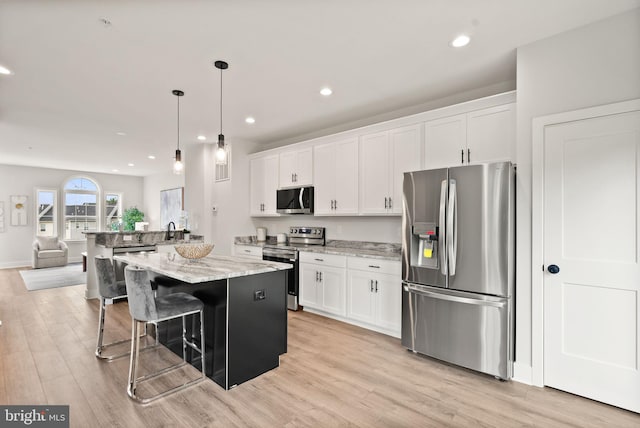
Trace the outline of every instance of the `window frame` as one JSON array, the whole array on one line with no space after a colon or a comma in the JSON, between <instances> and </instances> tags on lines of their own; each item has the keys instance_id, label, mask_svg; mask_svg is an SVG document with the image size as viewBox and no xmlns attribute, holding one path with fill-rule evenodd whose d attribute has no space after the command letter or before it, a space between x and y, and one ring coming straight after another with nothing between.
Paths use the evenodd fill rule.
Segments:
<instances>
[{"instance_id":1,"label":"window frame","mask_svg":"<svg viewBox=\"0 0 640 428\"><path fill-rule=\"evenodd\" d=\"M95 179L87 175L75 175L67 178L62 185L62 197L63 203L60 204L62 212L61 221L61 229L66 237L66 221L67 217L66 212L66 201L68 193L94 195L96 196L96 225L95 232L99 232L102 231L102 219L104 215L102 212L102 199L103 193L99 182ZM75 190L66 188L69 183L78 179L88 180L96 186L96 190ZM62 238L66 241L76 241L78 242L86 240L86 236L83 238Z\"/></svg>"},{"instance_id":2,"label":"window frame","mask_svg":"<svg viewBox=\"0 0 640 428\"><path fill-rule=\"evenodd\" d=\"M59 212L58 195L59 189L46 187L36 187L34 193L34 220L35 236L49 236L47 235L40 235L41 230L39 226L40 220L40 216L39 209L40 205L39 194L41 192L48 192L53 194L52 212L52 216L53 236L58 236L59 225L58 224L59 216Z\"/></svg>"},{"instance_id":3,"label":"window frame","mask_svg":"<svg viewBox=\"0 0 640 428\"><path fill-rule=\"evenodd\" d=\"M123 214L123 192L113 191L105 191L102 198L104 203L104 209L101 214L104 216L103 223L103 229L106 231L110 231L106 229L109 225L106 210L107 205L106 204L108 196L113 195L117 196L117 207L119 215L118 217L122 222Z\"/></svg>"}]
</instances>

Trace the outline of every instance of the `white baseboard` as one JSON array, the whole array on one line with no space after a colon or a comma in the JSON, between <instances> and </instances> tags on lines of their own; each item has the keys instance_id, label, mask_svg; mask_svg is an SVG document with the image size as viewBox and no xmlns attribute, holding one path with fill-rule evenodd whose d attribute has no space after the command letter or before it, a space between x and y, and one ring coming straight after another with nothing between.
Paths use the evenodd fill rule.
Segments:
<instances>
[{"instance_id":1,"label":"white baseboard","mask_svg":"<svg viewBox=\"0 0 640 428\"><path fill-rule=\"evenodd\" d=\"M513 376L512 380L529 385L533 385L532 378L532 368L530 365L519 363L516 361L513 368L514 369Z\"/></svg>"},{"instance_id":2,"label":"white baseboard","mask_svg":"<svg viewBox=\"0 0 640 428\"><path fill-rule=\"evenodd\" d=\"M25 260L27 261L22 261L8 262L0 263L0 269L6 269L24 267L31 267L32 265L32 261L30 260Z\"/></svg>"}]
</instances>

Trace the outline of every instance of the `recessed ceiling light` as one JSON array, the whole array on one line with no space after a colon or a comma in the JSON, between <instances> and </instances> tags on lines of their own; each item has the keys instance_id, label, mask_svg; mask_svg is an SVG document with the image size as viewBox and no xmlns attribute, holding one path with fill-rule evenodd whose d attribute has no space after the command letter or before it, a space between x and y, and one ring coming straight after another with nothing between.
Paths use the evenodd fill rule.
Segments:
<instances>
[{"instance_id":1,"label":"recessed ceiling light","mask_svg":"<svg viewBox=\"0 0 640 428\"><path fill-rule=\"evenodd\" d=\"M148 159L152 159L152 160L157 158L153 155L149 155L148 158Z\"/></svg>"},{"instance_id":2,"label":"recessed ceiling light","mask_svg":"<svg viewBox=\"0 0 640 428\"><path fill-rule=\"evenodd\" d=\"M136 165L132 163L128 163L129 168L130 167L134 167Z\"/></svg>"},{"instance_id":3,"label":"recessed ceiling light","mask_svg":"<svg viewBox=\"0 0 640 428\"><path fill-rule=\"evenodd\" d=\"M119 172L119 170L117 169L112 169L112 172Z\"/></svg>"},{"instance_id":4,"label":"recessed ceiling light","mask_svg":"<svg viewBox=\"0 0 640 428\"><path fill-rule=\"evenodd\" d=\"M470 41L470 37L466 35L459 35L451 42L451 46L456 47L463 47L467 45Z\"/></svg>"},{"instance_id":5,"label":"recessed ceiling light","mask_svg":"<svg viewBox=\"0 0 640 428\"><path fill-rule=\"evenodd\" d=\"M322 94L324 96L328 96L332 94L332 90L328 87L327 87L320 89L320 94Z\"/></svg>"},{"instance_id":6,"label":"recessed ceiling light","mask_svg":"<svg viewBox=\"0 0 640 428\"><path fill-rule=\"evenodd\" d=\"M116 135L123 136L127 135L126 134L125 132L116 132Z\"/></svg>"},{"instance_id":7,"label":"recessed ceiling light","mask_svg":"<svg viewBox=\"0 0 640 428\"><path fill-rule=\"evenodd\" d=\"M204 141L206 140L206 136L202 135L198 135L200 136L197 136L197 140Z\"/></svg>"},{"instance_id":8,"label":"recessed ceiling light","mask_svg":"<svg viewBox=\"0 0 640 428\"><path fill-rule=\"evenodd\" d=\"M13 74L12 73L9 69L5 67L0 65L0 74L9 75Z\"/></svg>"},{"instance_id":9,"label":"recessed ceiling light","mask_svg":"<svg viewBox=\"0 0 640 428\"><path fill-rule=\"evenodd\" d=\"M255 118L251 117L247 117L245 120L246 123L250 124L254 124L255 122Z\"/></svg>"}]
</instances>

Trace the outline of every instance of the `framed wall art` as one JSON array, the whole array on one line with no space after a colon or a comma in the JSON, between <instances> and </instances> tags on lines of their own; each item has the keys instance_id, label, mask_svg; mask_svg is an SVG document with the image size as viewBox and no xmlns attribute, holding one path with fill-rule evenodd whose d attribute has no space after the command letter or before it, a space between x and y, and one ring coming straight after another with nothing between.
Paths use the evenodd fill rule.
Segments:
<instances>
[{"instance_id":1,"label":"framed wall art","mask_svg":"<svg viewBox=\"0 0 640 428\"><path fill-rule=\"evenodd\" d=\"M27 217L28 209L27 204L28 200L28 196L24 195L10 195L10 212L11 226L27 226L28 222L28 215Z\"/></svg>"},{"instance_id":2,"label":"framed wall art","mask_svg":"<svg viewBox=\"0 0 640 428\"><path fill-rule=\"evenodd\" d=\"M163 228L167 226L169 222L173 221L177 228L181 213L184 208L183 203L184 187L179 188L163 190L161 191L160 200L161 205L160 210L160 224Z\"/></svg>"}]
</instances>

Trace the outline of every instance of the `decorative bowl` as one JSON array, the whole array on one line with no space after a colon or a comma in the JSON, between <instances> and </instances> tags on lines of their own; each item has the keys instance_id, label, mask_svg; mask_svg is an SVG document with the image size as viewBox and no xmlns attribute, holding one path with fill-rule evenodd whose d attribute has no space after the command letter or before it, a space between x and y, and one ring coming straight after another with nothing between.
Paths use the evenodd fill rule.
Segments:
<instances>
[{"instance_id":1,"label":"decorative bowl","mask_svg":"<svg viewBox=\"0 0 640 428\"><path fill-rule=\"evenodd\" d=\"M174 247L177 253L181 256L188 259L197 259L202 258L206 256L213 250L214 244L200 243L202 244L189 244L175 245Z\"/></svg>"}]
</instances>

